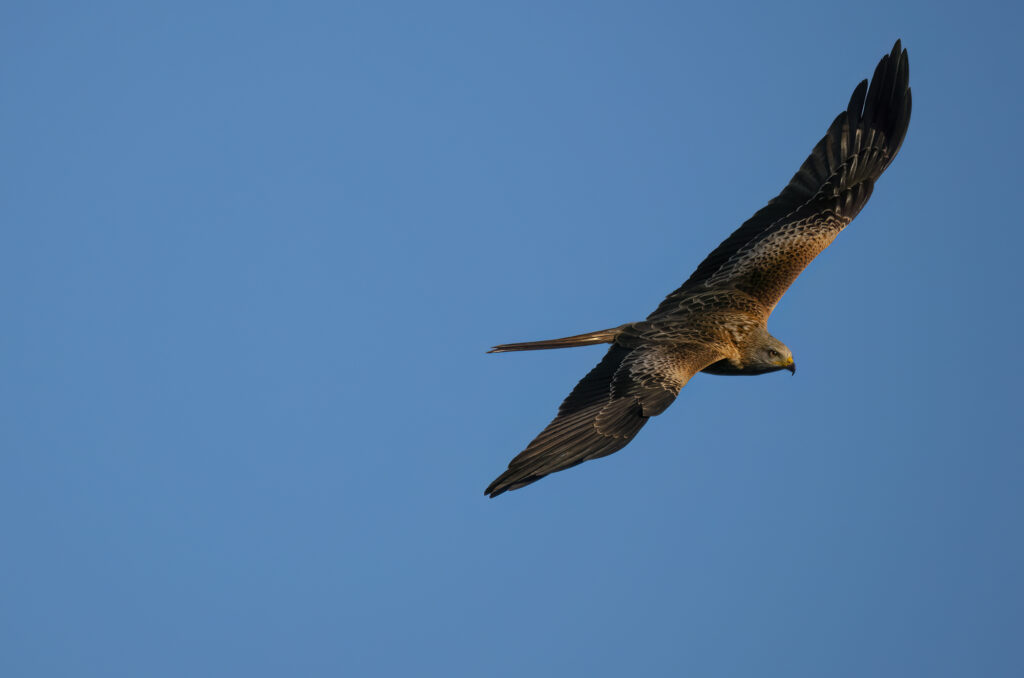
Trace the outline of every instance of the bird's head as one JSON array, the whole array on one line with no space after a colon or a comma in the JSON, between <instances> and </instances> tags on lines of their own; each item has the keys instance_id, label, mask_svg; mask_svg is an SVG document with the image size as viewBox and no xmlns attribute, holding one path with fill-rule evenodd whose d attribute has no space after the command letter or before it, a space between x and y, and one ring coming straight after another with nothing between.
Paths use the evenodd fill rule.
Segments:
<instances>
[{"instance_id":1,"label":"bird's head","mask_svg":"<svg viewBox=\"0 0 1024 678\"><path fill-rule=\"evenodd\" d=\"M744 362L746 370L759 373L766 373L786 369L795 375L795 364L792 352L786 345L765 331L761 340L754 345L753 350L749 351Z\"/></svg>"}]
</instances>

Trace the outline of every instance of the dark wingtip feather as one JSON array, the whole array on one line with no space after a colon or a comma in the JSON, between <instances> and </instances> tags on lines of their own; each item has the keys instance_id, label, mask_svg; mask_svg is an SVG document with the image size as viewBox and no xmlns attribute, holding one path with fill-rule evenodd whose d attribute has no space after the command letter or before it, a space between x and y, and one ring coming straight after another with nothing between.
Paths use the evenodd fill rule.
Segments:
<instances>
[{"instance_id":1,"label":"dark wingtip feather","mask_svg":"<svg viewBox=\"0 0 1024 678\"><path fill-rule=\"evenodd\" d=\"M857 86L851 96L847 111L847 115L852 118L858 115L862 109L868 86L868 80L864 79Z\"/></svg>"},{"instance_id":2,"label":"dark wingtip feather","mask_svg":"<svg viewBox=\"0 0 1024 678\"><path fill-rule=\"evenodd\" d=\"M484 492L485 496L490 498L494 498L507 491L507 487L499 489L496 487L498 482L496 479Z\"/></svg>"}]
</instances>

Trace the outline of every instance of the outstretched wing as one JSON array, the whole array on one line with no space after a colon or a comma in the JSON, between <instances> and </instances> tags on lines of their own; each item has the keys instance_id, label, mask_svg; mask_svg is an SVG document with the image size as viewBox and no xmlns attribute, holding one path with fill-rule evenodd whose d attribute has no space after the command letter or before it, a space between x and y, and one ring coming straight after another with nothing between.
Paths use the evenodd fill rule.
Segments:
<instances>
[{"instance_id":1,"label":"outstretched wing","mask_svg":"<svg viewBox=\"0 0 1024 678\"><path fill-rule=\"evenodd\" d=\"M556 417L485 491L491 497L525 486L551 473L566 469L588 460L610 455L628 444L649 418L663 412L674 400L685 383L697 372L723 357L716 349L699 345L651 345L629 348L615 344L611 347L601 362L583 378L562 404Z\"/></svg>"},{"instance_id":2,"label":"outstretched wing","mask_svg":"<svg viewBox=\"0 0 1024 678\"><path fill-rule=\"evenodd\" d=\"M802 271L862 209L871 195L874 183L893 160L903 142L909 123L911 107L907 53L897 40L891 53L881 58L869 86L865 79L854 91L846 111L840 114L783 191L724 241L701 263L684 285L667 297L651 317L673 312L680 300L701 289L727 288L738 289L757 298L770 310Z\"/></svg>"}]
</instances>

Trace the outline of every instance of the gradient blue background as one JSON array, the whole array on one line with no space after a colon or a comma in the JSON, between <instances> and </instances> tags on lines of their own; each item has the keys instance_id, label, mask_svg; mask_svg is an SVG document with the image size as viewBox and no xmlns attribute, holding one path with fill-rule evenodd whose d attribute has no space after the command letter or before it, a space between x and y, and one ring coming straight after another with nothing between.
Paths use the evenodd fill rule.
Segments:
<instances>
[{"instance_id":1,"label":"gradient blue background","mask_svg":"<svg viewBox=\"0 0 1024 678\"><path fill-rule=\"evenodd\" d=\"M2 243L0 247L0 674L7 676L930 676L1024 676L1024 583L1021 355L1021 9L1009 3L884 2L794 4L574 3L8 3L0 12ZM715 245L784 185L851 93L899 36L909 49L915 106L908 140L859 219L804 274L776 310L770 329L794 350L800 371L744 380L697 375L666 414L651 422L626 451L491 501L481 491L544 424L604 349L485 356L488 346L604 328L644 317Z\"/></svg>"}]
</instances>

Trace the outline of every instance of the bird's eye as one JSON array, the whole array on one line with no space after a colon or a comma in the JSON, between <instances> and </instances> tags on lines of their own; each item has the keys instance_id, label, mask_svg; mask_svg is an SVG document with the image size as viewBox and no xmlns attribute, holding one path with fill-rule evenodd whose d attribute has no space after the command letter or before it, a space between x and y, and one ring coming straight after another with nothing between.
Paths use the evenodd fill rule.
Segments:
<instances>
[{"instance_id":1,"label":"bird's eye","mask_svg":"<svg viewBox=\"0 0 1024 678\"><path fill-rule=\"evenodd\" d=\"M773 349L769 349L768 353L770 357L775 358L781 357L780 356L780 354L777 350Z\"/></svg>"}]
</instances>

